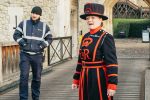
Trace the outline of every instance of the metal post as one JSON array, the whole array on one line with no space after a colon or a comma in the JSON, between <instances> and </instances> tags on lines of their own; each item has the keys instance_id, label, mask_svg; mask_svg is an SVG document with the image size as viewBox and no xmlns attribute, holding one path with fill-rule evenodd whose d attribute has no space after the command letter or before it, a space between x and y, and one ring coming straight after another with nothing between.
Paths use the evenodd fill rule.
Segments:
<instances>
[{"instance_id":1,"label":"metal post","mask_svg":"<svg viewBox=\"0 0 150 100\"><path fill-rule=\"evenodd\" d=\"M71 59L72 57L72 35L70 38L70 49Z\"/></svg>"},{"instance_id":2,"label":"metal post","mask_svg":"<svg viewBox=\"0 0 150 100\"><path fill-rule=\"evenodd\" d=\"M52 44L50 44L47 49L48 54L47 58L48 58L47 62L48 60L48 66L50 66L50 62L51 64L50 59L50 45Z\"/></svg>"},{"instance_id":3,"label":"metal post","mask_svg":"<svg viewBox=\"0 0 150 100\"><path fill-rule=\"evenodd\" d=\"M61 60L63 60L63 51L64 53L63 47L63 45L62 41L63 43L63 38L60 38L60 52Z\"/></svg>"},{"instance_id":4,"label":"metal post","mask_svg":"<svg viewBox=\"0 0 150 100\"><path fill-rule=\"evenodd\" d=\"M17 28L17 16L15 16L15 24L16 26L12 28L15 29Z\"/></svg>"}]
</instances>

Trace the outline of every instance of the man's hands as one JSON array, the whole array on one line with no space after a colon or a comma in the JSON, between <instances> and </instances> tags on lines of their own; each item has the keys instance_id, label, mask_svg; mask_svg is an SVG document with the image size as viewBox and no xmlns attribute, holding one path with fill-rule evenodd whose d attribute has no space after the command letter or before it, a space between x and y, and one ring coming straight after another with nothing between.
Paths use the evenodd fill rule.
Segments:
<instances>
[{"instance_id":1,"label":"man's hands","mask_svg":"<svg viewBox=\"0 0 150 100\"><path fill-rule=\"evenodd\" d=\"M73 90L78 88L79 86L76 84L72 84L72 88Z\"/></svg>"},{"instance_id":2,"label":"man's hands","mask_svg":"<svg viewBox=\"0 0 150 100\"><path fill-rule=\"evenodd\" d=\"M22 39L19 41L19 45L22 47L25 47L27 44L25 40L26 39Z\"/></svg>"},{"instance_id":3,"label":"man's hands","mask_svg":"<svg viewBox=\"0 0 150 100\"><path fill-rule=\"evenodd\" d=\"M116 90L108 89L107 91L107 95L110 97L115 95L114 94L116 93ZM80 86L76 84L72 84L72 88L73 90L78 88Z\"/></svg>"},{"instance_id":4,"label":"man's hands","mask_svg":"<svg viewBox=\"0 0 150 100\"><path fill-rule=\"evenodd\" d=\"M114 95L116 92L116 90L114 90L108 89L107 91L107 95L110 96L114 96Z\"/></svg>"},{"instance_id":5,"label":"man's hands","mask_svg":"<svg viewBox=\"0 0 150 100\"><path fill-rule=\"evenodd\" d=\"M42 49L46 48L46 45L42 40L39 45L40 48Z\"/></svg>"}]
</instances>

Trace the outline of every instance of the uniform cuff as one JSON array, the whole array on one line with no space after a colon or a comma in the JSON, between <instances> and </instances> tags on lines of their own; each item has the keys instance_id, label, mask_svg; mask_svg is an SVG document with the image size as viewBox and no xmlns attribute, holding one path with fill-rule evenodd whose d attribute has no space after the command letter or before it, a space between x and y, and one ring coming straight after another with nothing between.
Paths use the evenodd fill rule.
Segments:
<instances>
[{"instance_id":1,"label":"uniform cuff","mask_svg":"<svg viewBox=\"0 0 150 100\"><path fill-rule=\"evenodd\" d=\"M73 82L71 83L79 85L79 80L73 79Z\"/></svg>"},{"instance_id":2,"label":"uniform cuff","mask_svg":"<svg viewBox=\"0 0 150 100\"><path fill-rule=\"evenodd\" d=\"M115 90L117 89L117 85L113 84L108 84L108 89Z\"/></svg>"}]
</instances>

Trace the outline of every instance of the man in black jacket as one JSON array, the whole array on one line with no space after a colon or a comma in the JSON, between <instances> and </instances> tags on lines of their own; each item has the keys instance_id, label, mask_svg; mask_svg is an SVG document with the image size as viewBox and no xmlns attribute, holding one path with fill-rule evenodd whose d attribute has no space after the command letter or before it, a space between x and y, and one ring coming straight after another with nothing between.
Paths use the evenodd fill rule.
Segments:
<instances>
[{"instance_id":1,"label":"man in black jacket","mask_svg":"<svg viewBox=\"0 0 150 100\"><path fill-rule=\"evenodd\" d=\"M43 65L42 64L43 54L44 48L46 48L51 43L52 39L52 35L50 34L50 30L48 26L44 23L40 21L40 17L42 14L42 10L40 7L36 6L32 9L31 13L31 17L30 20L26 20L22 21L16 29L13 35L14 40L19 43L20 49L20 65L19 63L20 69L20 79L19 90L20 100L28 100L28 81L30 69L30 65L31 65L32 73L32 81L31 85L32 97L33 100L39 100L40 90L41 78L41 74Z\"/></svg>"}]
</instances>

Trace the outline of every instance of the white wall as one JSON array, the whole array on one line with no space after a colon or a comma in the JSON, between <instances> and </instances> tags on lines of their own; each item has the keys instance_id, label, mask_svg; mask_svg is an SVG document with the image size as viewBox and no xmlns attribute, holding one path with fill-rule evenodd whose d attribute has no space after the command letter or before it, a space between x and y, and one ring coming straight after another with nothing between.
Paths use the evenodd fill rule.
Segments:
<instances>
[{"instance_id":1,"label":"white wall","mask_svg":"<svg viewBox=\"0 0 150 100\"><path fill-rule=\"evenodd\" d=\"M57 11L54 19L54 32L56 37L61 37L70 35L70 0L60 0L57 6L57 10L55 11Z\"/></svg>"},{"instance_id":2,"label":"white wall","mask_svg":"<svg viewBox=\"0 0 150 100\"><path fill-rule=\"evenodd\" d=\"M73 40L72 44L73 52L72 50L73 56L76 56L78 53L78 41L79 43L78 39L79 35L77 28L78 27L77 24L78 24L77 20L78 22L77 18L78 16L77 15L78 11L77 13L77 7L73 6L72 6L71 10L72 10L70 22L70 25L71 29L70 30L70 34L72 34L72 42Z\"/></svg>"},{"instance_id":3,"label":"white wall","mask_svg":"<svg viewBox=\"0 0 150 100\"><path fill-rule=\"evenodd\" d=\"M9 33L12 34L13 34L15 29L12 28L16 27L16 21L15 16L17 16L17 27L18 25L22 20L23 16L23 8L21 7L8 7L8 11L9 21L8 26L9 24Z\"/></svg>"}]
</instances>

